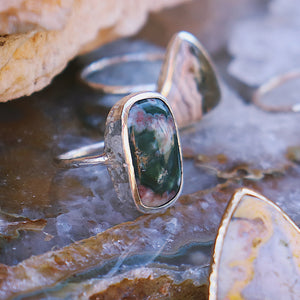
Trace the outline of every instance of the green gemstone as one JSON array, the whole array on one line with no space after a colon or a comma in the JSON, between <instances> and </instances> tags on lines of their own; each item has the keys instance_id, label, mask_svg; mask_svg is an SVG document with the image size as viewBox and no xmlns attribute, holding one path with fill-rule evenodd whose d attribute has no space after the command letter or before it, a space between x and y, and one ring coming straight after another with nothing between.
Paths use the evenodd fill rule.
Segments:
<instances>
[{"instance_id":1,"label":"green gemstone","mask_svg":"<svg viewBox=\"0 0 300 300\"><path fill-rule=\"evenodd\" d=\"M161 99L146 99L135 102L130 109L128 116L128 126L129 142L137 187L142 204L149 207L156 207L164 205L176 197L180 189L182 177L181 174L181 159L178 140L177 133L173 117L167 105Z\"/></svg>"}]
</instances>

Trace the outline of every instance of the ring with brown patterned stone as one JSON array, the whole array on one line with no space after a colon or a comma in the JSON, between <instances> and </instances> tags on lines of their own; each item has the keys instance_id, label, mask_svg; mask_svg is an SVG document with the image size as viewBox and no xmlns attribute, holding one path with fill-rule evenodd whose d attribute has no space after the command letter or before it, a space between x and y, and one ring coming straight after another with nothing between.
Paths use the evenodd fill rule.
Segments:
<instances>
[{"instance_id":1,"label":"ring with brown patterned stone","mask_svg":"<svg viewBox=\"0 0 300 300\"><path fill-rule=\"evenodd\" d=\"M172 108L179 127L185 127L200 120L204 114L208 112L218 104L220 100L221 94L219 85L212 61L209 55L195 36L185 31L182 31L175 34L168 44L165 56L161 52L153 53L133 53L117 56L102 58L88 65L81 71L80 76L81 80L90 87L105 93L118 94L124 94L143 91L155 90L167 98ZM114 65L132 62L152 62L150 61L163 60L159 77L157 83L128 85L110 85L92 80L94 74Z\"/></svg>"}]
</instances>

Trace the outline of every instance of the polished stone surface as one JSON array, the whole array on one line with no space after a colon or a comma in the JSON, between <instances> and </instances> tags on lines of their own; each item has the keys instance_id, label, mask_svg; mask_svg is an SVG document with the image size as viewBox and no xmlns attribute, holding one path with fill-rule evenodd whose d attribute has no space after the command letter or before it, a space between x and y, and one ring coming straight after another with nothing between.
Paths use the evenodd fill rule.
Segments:
<instances>
[{"instance_id":1,"label":"polished stone surface","mask_svg":"<svg viewBox=\"0 0 300 300\"><path fill-rule=\"evenodd\" d=\"M246 300L261 299L300 299L300 230L274 203L263 197L245 192L238 196L239 191L231 201L227 210L217 238L214 255L216 266L214 271L217 276L211 275L211 285L216 287L211 292L211 299L242 299Z\"/></svg>"},{"instance_id":2,"label":"polished stone surface","mask_svg":"<svg viewBox=\"0 0 300 300\"><path fill-rule=\"evenodd\" d=\"M135 102L130 109L128 116L128 135L131 154L139 195L143 205L150 207L162 206L172 200L178 194L181 184L181 160L178 139L175 125L173 117L167 105L161 99L146 99Z\"/></svg>"},{"instance_id":3,"label":"polished stone surface","mask_svg":"<svg viewBox=\"0 0 300 300\"><path fill-rule=\"evenodd\" d=\"M171 105L179 127L186 127L202 119L203 115L213 109L219 102L221 97L221 93L216 73L214 69L213 64L208 54L205 49L200 43L195 36L187 32L181 31L173 37L168 46L158 82L158 91L168 99L168 103Z\"/></svg>"}]
</instances>

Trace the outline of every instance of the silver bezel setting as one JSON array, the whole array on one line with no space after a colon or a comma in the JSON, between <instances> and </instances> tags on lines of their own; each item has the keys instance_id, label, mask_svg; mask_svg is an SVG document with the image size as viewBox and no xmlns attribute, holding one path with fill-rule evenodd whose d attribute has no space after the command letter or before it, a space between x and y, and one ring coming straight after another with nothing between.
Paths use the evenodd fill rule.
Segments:
<instances>
[{"instance_id":1,"label":"silver bezel setting","mask_svg":"<svg viewBox=\"0 0 300 300\"><path fill-rule=\"evenodd\" d=\"M215 79L213 80L215 84L214 89L214 98L212 99L203 98L202 110L196 119L193 119L191 123L197 122L202 118L203 114L207 113L212 109L220 102L221 96L221 90L218 81L216 69L212 60L210 56L206 50L200 42L195 36L188 32L184 31L180 31L173 36L168 45L163 62L157 84L157 91L166 97L173 108L176 115L180 109L180 104L178 108L176 105L178 105L171 95L170 95L172 87L176 73L176 57L180 54L180 50L183 45L187 43L191 47L199 52L198 56L199 64L199 73L202 68L202 66L206 66L207 70L202 74L211 75L209 76ZM205 91L202 90L198 92L204 97ZM178 124L183 127L189 124Z\"/></svg>"},{"instance_id":2,"label":"silver bezel setting","mask_svg":"<svg viewBox=\"0 0 300 300\"><path fill-rule=\"evenodd\" d=\"M143 92L129 95L120 100L112 109L110 114L113 115L115 121L118 117L121 121L121 134L120 132L122 147L123 149L124 161L127 167L123 170L127 170L128 179L133 200L138 210L144 213L156 213L172 205L176 201L179 196L182 189L183 182L182 155L180 142L177 125L171 108L168 104L166 99L160 94L155 92ZM178 191L175 197L173 197L170 201L163 205L155 207L156 206L152 207L144 205L139 195L138 189L136 181L133 163L129 144L128 127L127 123L128 119L128 115L131 108L135 103L141 100L145 100L146 99L159 99L166 105L170 112L173 118L177 137L179 150L181 170L180 175L180 186Z\"/></svg>"}]
</instances>

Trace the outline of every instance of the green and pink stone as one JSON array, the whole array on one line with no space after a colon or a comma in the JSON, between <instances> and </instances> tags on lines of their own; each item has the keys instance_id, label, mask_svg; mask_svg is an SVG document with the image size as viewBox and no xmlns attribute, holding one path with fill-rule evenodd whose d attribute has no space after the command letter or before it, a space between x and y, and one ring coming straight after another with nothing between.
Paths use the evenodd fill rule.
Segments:
<instances>
[{"instance_id":1,"label":"green and pink stone","mask_svg":"<svg viewBox=\"0 0 300 300\"><path fill-rule=\"evenodd\" d=\"M155 207L165 205L177 195L180 189L181 183L181 159L178 138L174 119L167 105L161 99L145 99L135 102L132 106L129 112L128 119L128 132L130 149L139 196L143 205L150 207Z\"/></svg>"},{"instance_id":2,"label":"green and pink stone","mask_svg":"<svg viewBox=\"0 0 300 300\"><path fill-rule=\"evenodd\" d=\"M133 203L132 198L135 200L135 204L140 211L147 213L156 211L156 209L166 206L176 200L180 192L182 184L182 167L180 146L175 122L172 114L167 104L161 99L161 95L155 93L151 93L151 99L148 92L145 96L141 93L138 100L132 104L128 111L127 126L124 127L124 121L120 115L120 108L124 107L127 102L123 101L116 105L116 109L111 110L107 118L105 140L105 152L114 163L107 166L114 184L115 189L121 201L119 205L124 205L124 209L130 209L129 203ZM139 197L138 201L135 197L129 178L134 172L135 186ZM127 146L123 144L122 137L124 130L128 130L128 137ZM130 158L128 161L128 154L128 150L130 154Z\"/></svg>"}]
</instances>

